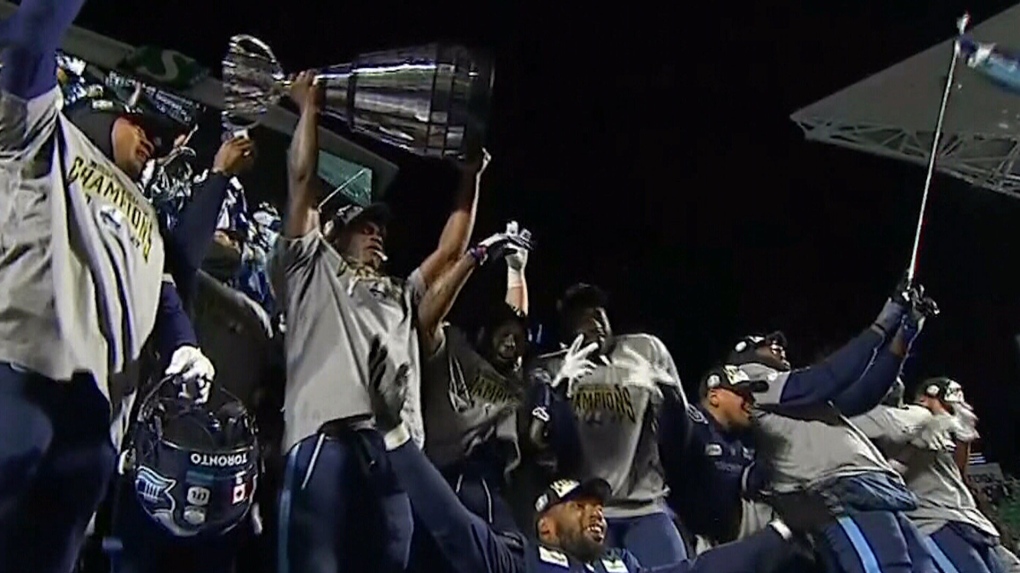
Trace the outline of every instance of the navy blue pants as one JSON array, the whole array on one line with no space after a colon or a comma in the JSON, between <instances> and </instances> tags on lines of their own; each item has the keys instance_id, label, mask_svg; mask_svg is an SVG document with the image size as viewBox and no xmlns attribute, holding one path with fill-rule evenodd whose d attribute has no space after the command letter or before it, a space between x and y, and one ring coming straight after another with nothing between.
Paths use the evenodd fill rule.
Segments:
<instances>
[{"instance_id":1,"label":"navy blue pants","mask_svg":"<svg viewBox=\"0 0 1020 573\"><path fill-rule=\"evenodd\" d=\"M941 573L1005 573L1006 569L996 552L997 541L981 533L975 527L962 523L948 523L925 539L926 545Z\"/></svg>"},{"instance_id":2,"label":"navy blue pants","mask_svg":"<svg viewBox=\"0 0 1020 573\"><path fill-rule=\"evenodd\" d=\"M855 513L842 517L823 529L821 537L824 541L826 550L821 553L829 573L937 573L921 535L907 517L897 512L869 511Z\"/></svg>"},{"instance_id":3,"label":"navy blue pants","mask_svg":"<svg viewBox=\"0 0 1020 573\"><path fill-rule=\"evenodd\" d=\"M639 517L607 519L608 527L608 541L611 546L624 548L631 552L644 567L653 568L680 562L687 559L687 547L669 513L659 512Z\"/></svg>"},{"instance_id":4,"label":"navy blue pants","mask_svg":"<svg viewBox=\"0 0 1020 573\"><path fill-rule=\"evenodd\" d=\"M322 434L310 437L295 445L288 455L279 507L279 520L278 573L326 573L371 571L380 573L403 572L408 562L413 528L410 503L406 494L399 489L386 455L381 435L374 431L362 430L341 438L329 437Z\"/></svg>"},{"instance_id":5,"label":"navy blue pants","mask_svg":"<svg viewBox=\"0 0 1020 573\"><path fill-rule=\"evenodd\" d=\"M222 535L207 537L200 536L185 538L176 537L164 529L146 514L139 504L131 483L119 489L112 526L116 548L109 551L112 573L178 573L186 571L190 573L231 573L240 545L251 532L250 519L245 520L232 530Z\"/></svg>"},{"instance_id":6,"label":"navy blue pants","mask_svg":"<svg viewBox=\"0 0 1020 573\"><path fill-rule=\"evenodd\" d=\"M0 573L68 573L75 564L89 522L106 491L106 486L115 466L116 455L110 440L110 411L108 402L95 385L90 375L78 375L68 382L58 383L0 362Z\"/></svg>"}]
</instances>

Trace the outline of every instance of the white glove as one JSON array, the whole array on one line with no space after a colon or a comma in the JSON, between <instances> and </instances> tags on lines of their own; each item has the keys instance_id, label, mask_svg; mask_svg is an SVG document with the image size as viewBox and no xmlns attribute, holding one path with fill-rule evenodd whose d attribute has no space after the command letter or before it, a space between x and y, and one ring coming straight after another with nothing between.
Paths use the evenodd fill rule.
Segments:
<instances>
[{"instance_id":1,"label":"white glove","mask_svg":"<svg viewBox=\"0 0 1020 573\"><path fill-rule=\"evenodd\" d=\"M209 359L195 346L185 345L176 349L171 357L170 363L164 373L165 377L179 376L181 381L179 397L187 399L191 399L200 404L208 401L211 388L211 382L215 375L215 368Z\"/></svg>"},{"instance_id":2,"label":"white glove","mask_svg":"<svg viewBox=\"0 0 1020 573\"><path fill-rule=\"evenodd\" d=\"M470 252L481 265L493 258L501 258L505 256L509 248L528 250L530 246L530 232L526 230L519 230L515 222L511 222L503 232L494 234L481 241Z\"/></svg>"},{"instance_id":3,"label":"white glove","mask_svg":"<svg viewBox=\"0 0 1020 573\"><path fill-rule=\"evenodd\" d=\"M584 337L580 334L573 342L567 351L562 364L552 382L554 388L565 382L567 386L566 394L568 398L572 396L574 384L593 372L596 366L589 358L598 347L597 343L593 342L582 348Z\"/></svg>"},{"instance_id":4,"label":"white glove","mask_svg":"<svg viewBox=\"0 0 1020 573\"><path fill-rule=\"evenodd\" d=\"M523 247L513 244L512 237L521 237L525 243L530 239L530 233L526 230L520 230L519 225L516 221L509 221L504 234L512 240L508 245L504 256L509 273L523 274L525 268L528 260L529 251Z\"/></svg>"},{"instance_id":5,"label":"white glove","mask_svg":"<svg viewBox=\"0 0 1020 573\"><path fill-rule=\"evenodd\" d=\"M647 389L655 396L661 398L662 394L659 384L675 385L676 381L672 375L659 365L654 364L647 358L628 346L624 351L623 359L616 362L617 366L626 370L627 374L623 383Z\"/></svg>"}]
</instances>

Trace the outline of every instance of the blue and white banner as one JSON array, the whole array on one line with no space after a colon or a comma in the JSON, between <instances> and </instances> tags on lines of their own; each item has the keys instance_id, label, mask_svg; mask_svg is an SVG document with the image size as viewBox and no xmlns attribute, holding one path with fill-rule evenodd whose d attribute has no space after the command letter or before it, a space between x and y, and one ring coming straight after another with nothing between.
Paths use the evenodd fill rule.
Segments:
<instances>
[{"instance_id":1,"label":"blue and white banner","mask_svg":"<svg viewBox=\"0 0 1020 573\"><path fill-rule=\"evenodd\" d=\"M960 51L960 55L967 66L984 76L992 82L1007 90L1020 94L1020 54L1012 53L1002 49L993 43L981 43L967 36L962 36L957 40Z\"/></svg>"}]
</instances>

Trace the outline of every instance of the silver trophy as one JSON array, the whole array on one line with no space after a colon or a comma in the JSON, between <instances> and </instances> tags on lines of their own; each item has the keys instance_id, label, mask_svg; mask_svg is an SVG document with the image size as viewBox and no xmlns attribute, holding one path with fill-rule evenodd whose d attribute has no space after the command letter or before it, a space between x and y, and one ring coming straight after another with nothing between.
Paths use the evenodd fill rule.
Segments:
<instances>
[{"instance_id":1,"label":"silver trophy","mask_svg":"<svg viewBox=\"0 0 1020 573\"><path fill-rule=\"evenodd\" d=\"M339 119L352 130L421 156L465 160L479 157L487 124L494 69L490 60L459 46L431 44L423 46L362 54L351 63L333 65L318 70L317 79L324 91L323 114ZM286 74L268 45L248 34L231 37L228 51L223 61L223 80L225 95L224 127L230 131L245 130L258 124L262 116L287 93L294 77Z\"/></svg>"}]
</instances>

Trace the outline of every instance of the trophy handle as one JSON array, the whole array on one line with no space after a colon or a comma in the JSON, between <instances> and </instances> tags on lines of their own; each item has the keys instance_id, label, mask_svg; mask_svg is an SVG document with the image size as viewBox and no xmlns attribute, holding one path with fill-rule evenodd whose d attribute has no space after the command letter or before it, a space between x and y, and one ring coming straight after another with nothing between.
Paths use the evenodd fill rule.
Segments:
<instances>
[{"instance_id":1,"label":"trophy handle","mask_svg":"<svg viewBox=\"0 0 1020 573\"><path fill-rule=\"evenodd\" d=\"M230 37L230 45L238 45L244 42L250 43L263 52L271 62L279 63L279 61L275 54L267 43L254 36L246 34L241 34Z\"/></svg>"}]
</instances>

